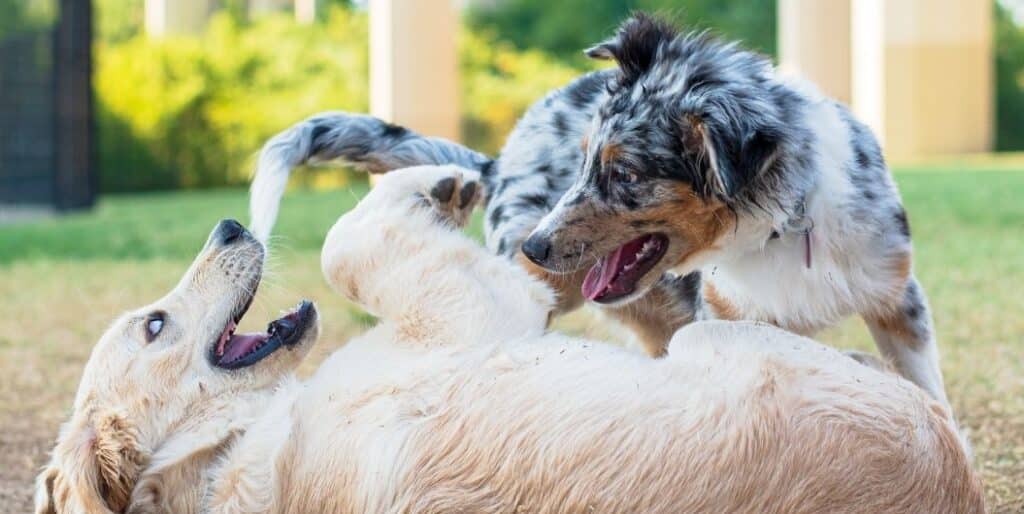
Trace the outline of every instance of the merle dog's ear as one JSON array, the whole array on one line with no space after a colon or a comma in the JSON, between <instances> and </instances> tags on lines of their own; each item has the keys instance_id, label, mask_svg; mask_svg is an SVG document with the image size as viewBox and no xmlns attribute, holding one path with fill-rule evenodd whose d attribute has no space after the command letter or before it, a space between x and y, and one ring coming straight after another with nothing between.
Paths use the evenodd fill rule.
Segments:
<instances>
[{"instance_id":1,"label":"merle dog's ear","mask_svg":"<svg viewBox=\"0 0 1024 514\"><path fill-rule=\"evenodd\" d=\"M678 31L667 22L644 13L637 13L624 23L613 37L585 51L585 55L591 58L605 60L612 59L616 60L627 81L634 81L649 69L660 47L678 37Z\"/></svg>"},{"instance_id":2,"label":"merle dog's ear","mask_svg":"<svg viewBox=\"0 0 1024 514\"><path fill-rule=\"evenodd\" d=\"M736 131L723 127L716 127L695 115L686 115L682 130L683 145L687 152L697 156L698 165L704 172L697 182L704 196L715 196L724 200L732 200L745 187L756 178L774 162L778 145L777 131L767 127L759 127Z\"/></svg>"}]
</instances>

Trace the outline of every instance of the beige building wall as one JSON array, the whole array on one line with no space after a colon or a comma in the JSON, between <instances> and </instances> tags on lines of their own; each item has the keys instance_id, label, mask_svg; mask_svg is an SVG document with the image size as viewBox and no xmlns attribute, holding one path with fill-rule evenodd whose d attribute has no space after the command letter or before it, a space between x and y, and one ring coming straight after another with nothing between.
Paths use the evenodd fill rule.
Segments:
<instances>
[{"instance_id":1,"label":"beige building wall","mask_svg":"<svg viewBox=\"0 0 1024 514\"><path fill-rule=\"evenodd\" d=\"M851 27L850 18L851 0L778 0L778 44L781 69L788 73L804 77L816 83L824 93L849 105L852 98L851 86Z\"/></svg>"},{"instance_id":2,"label":"beige building wall","mask_svg":"<svg viewBox=\"0 0 1024 514\"><path fill-rule=\"evenodd\" d=\"M406 126L426 135L457 139L459 134L456 45L458 17L452 0L370 0L370 93L371 113L383 119Z\"/></svg>"},{"instance_id":3,"label":"beige building wall","mask_svg":"<svg viewBox=\"0 0 1024 514\"><path fill-rule=\"evenodd\" d=\"M853 76L853 105L855 113L869 124L883 140L887 156L891 158L987 151L991 149L993 137L993 94L992 3L986 0L852 0Z\"/></svg>"}]
</instances>

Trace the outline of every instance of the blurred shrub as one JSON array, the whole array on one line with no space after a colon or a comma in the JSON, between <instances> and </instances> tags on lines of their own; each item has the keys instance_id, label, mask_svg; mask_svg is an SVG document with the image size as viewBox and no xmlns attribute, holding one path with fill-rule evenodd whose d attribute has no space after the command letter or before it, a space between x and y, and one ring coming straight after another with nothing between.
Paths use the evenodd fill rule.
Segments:
<instances>
[{"instance_id":1,"label":"blurred shrub","mask_svg":"<svg viewBox=\"0 0 1024 514\"><path fill-rule=\"evenodd\" d=\"M252 24L241 24L225 12L214 17L202 37L149 38L140 34L119 42L98 42L95 84L98 107L99 157L103 191L118 191L211 186L246 183L253 156L267 137L312 113L326 109L367 110L367 28L365 16L343 9L333 9L323 23L300 27L287 14L262 16Z\"/></svg>"},{"instance_id":2,"label":"blurred shrub","mask_svg":"<svg viewBox=\"0 0 1024 514\"><path fill-rule=\"evenodd\" d=\"M368 107L367 19L364 13L335 6L317 25L298 26L289 14L269 14L247 23L225 11L215 16L202 36L152 39L140 34L119 38L125 31L111 30L113 41L98 43L95 85L98 102L100 170L103 191L110 192L246 184L255 154L268 137L307 116L322 110L366 111ZM520 51L490 35L463 31L460 41L462 123L464 139L471 147L496 153L519 116L532 103L552 89L564 85L580 73L579 69L562 63L537 50ZM304 175L308 183L321 183L331 177Z\"/></svg>"},{"instance_id":3,"label":"blurred shrub","mask_svg":"<svg viewBox=\"0 0 1024 514\"><path fill-rule=\"evenodd\" d=\"M10 34L33 32L50 27L56 19L58 8L56 0L0 0L0 39Z\"/></svg>"},{"instance_id":4,"label":"blurred shrub","mask_svg":"<svg viewBox=\"0 0 1024 514\"><path fill-rule=\"evenodd\" d=\"M995 43L996 97L995 115L996 119L996 138L995 149L1000 151L1013 150L1024 150L1024 28L1015 24L1009 11L997 3L996 8Z\"/></svg>"},{"instance_id":5,"label":"blurred shrub","mask_svg":"<svg viewBox=\"0 0 1024 514\"><path fill-rule=\"evenodd\" d=\"M498 151L517 120L528 107L553 89L564 86L580 74L581 70L558 61L538 50L517 51L510 43L496 40L495 36L463 30L459 50L462 120L462 134L464 142L473 148L494 154Z\"/></svg>"},{"instance_id":6,"label":"blurred shrub","mask_svg":"<svg viewBox=\"0 0 1024 514\"><path fill-rule=\"evenodd\" d=\"M106 43L120 42L139 34L143 28L145 8L145 2L137 0L93 0L95 36L97 40Z\"/></svg>"},{"instance_id":7,"label":"blurred shrub","mask_svg":"<svg viewBox=\"0 0 1024 514\"><path fill-rule=\"evenodd\" d=\"M561 59L576 62L582 62L581 51L610 36L616 27L634 10L660 13L690 29L712 28L717 33L729 38L744 41L745 46L773 55L775 51L776 0L561 0L554 2L547 0L504 0L500 2L486 2L478 4L470 10L469 22L475 28L491 29L521 48L536 48L552 53Z\"/></svg>"}]
</instances>

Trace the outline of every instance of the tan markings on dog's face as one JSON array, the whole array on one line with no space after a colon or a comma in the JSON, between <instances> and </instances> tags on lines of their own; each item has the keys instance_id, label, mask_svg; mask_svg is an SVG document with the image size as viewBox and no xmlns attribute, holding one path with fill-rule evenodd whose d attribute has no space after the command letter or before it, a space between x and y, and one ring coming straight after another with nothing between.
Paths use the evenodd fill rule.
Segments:
<instances>
[{"instance_id":1,"label":"tan markings on dog's face","mask_svg":"<svg viewBox=\"0 0 1024 514\"><path fill-rule=\"evenodd\" d=\"M721 247L720 240L735 227L735 216L724 203L714 198L706 199L700 197L689 184L676 180L646 178L631 186L630 200L636 204L626 208L621 201L612 197L617 193L598 194L592 187L573 187L537 228L550 239L551 248L548 268L564 272L589 268L598 257L608 255L624 244L648 234L661 234L667 238L668 246L660 260L638 280L633 294L612 303L625 303L633 300L648 290L665 271L673 270L681 275L698 268L701 262Z\"/></svg>"},{"instance_id":2,"label":"tan markings on dog's face","mask_svg":"<svg viewBox=\"0 0 1024 514\"><path fill-rule=\"evenodd\" d=\"M602 165L606 165L615 161L620 158L623 152L623 149L621 145L617 143L608 143L602 147L600 158Z\"/></svg>"},{"instance_id":3,"label":"tan markings on dog's face","mask_svg":"<svg viewBox=\"0 0 1024 514\"><path fill-rule=\"evenodd\" d=\"M670 237L683 243L687 246L675 260L671 267L683 266L690 258L702 252L717 250L716 244L725 231L733 229L735 218L725 204L715 199L702 200L688 184L675 183L669 188L674 191L667 201L647 211L642 211L639 217L652 225L661 222L670 227Z\"/></svg>"},{"instance_id":4,"label":"tan markings on dog's face","mask_svg":"<svg viewBox=\"0 0 1024 514\"><path fill-rule=\"evenodd\" d=\"M298 365L317 335L315 313L311 319L313 325L290 351L278 350L250 367L230 370L214 366L210 350L217 344L227 325L250 301L261 276L264 254L262 246L252 238L225 243L215 241L213 235L175 288L161 300L121 316L101 337L87 362L75 400L72 418L63 427L50 465L37 482L37 512L97 512L107 508L119 513L126 508L139 473L166 437L192 416L233 395L272 385Z\"/></svg>"}]
</instances>

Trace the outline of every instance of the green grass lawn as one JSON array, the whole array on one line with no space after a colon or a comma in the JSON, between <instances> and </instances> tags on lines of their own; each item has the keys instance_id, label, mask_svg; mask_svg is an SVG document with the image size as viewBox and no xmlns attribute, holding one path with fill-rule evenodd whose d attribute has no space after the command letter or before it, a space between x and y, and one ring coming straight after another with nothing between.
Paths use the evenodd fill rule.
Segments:
<instances>
[{"instance_id":1,"label":"green grass lawn","mask_svg":"<svg viewBox=\"0 0 1024 514\"><path fill-rule=\"evenodd\" d=\"M92 212L0 228L0 316L7 328L0 332L0 454L0 512L26 511L29 499L30 482L70 404L82 364L105 325L122 310L154 300L173 286L217 220L227 217L247 220L247 199L244 190L211 191L104 197ZM916 251L915 267L933 306L948 391L960 420L970 429L978 464L988 487L991 511L1024 512L1024 199L1024 169L977 165L908 168L896 174L909 212ZM319 246L328 227L365 192L365 186L357 185L342 190L289 192L283 203L266 280L249 319L267 319L302 296L318 301L324 314L324 341L304 370L314 368L327 353L366 327L367 316L329 291L319 276ZM622 331L585 310L560 321L559 328L595 337L623 339ZM850 320L818 337L834 346L873 349L870 339L860 320Z\"/></svg>"}]
</instances>

